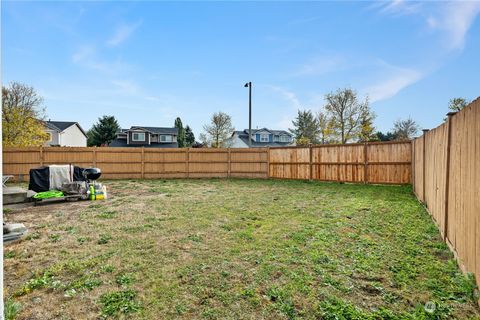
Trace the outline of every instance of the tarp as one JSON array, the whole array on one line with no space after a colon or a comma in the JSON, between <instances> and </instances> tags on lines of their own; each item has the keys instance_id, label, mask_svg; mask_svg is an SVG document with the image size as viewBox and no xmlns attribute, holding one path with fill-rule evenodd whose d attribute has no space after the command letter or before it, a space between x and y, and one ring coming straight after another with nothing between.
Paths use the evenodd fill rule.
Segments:
<instances>
[{"instance_id":1,"label":"tarp","mask_svg":"<svg viewBox=\"0 0 480 320\"><path fill-rule=\"evenodd\" d=\"M48 166L45 166L33 169L30 169L30 175L29 190L32 190L36 192L44 192L50 190L50 171ZM86 181L82 173L84 169L76 166L74 167L73 180L76 181ZM70 181L65 181L66 184Z\"/></svg>"}]
</instances>

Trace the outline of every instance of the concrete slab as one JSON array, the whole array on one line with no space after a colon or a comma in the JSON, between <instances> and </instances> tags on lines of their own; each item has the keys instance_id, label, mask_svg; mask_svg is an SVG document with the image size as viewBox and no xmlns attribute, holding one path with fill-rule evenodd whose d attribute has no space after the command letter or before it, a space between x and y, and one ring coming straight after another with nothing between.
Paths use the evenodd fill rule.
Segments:
<instances>
[{"instance_id":1,"label":"concrete slab","mask_svg":"<svg viewBox=\"0 0 480 320\"><path fill-rule=\"evenodd\" d=\"M6 204L22 203L26 201L27 197L27 190L23 189L19 187L4 187L3 190L3 203Z\"/></svg>"}]
</instances>

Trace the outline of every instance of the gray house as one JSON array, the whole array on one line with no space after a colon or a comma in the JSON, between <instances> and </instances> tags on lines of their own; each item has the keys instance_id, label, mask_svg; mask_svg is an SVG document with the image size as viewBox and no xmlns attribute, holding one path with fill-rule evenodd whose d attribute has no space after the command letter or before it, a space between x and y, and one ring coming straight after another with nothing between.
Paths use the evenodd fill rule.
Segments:
<instances>
[{"instance_id":1,"label":"gray house","mask_svg":"<svg viewBox=\"0 0 480 320\"><path fill-rule=\"evenodd\" d=\"M110 143L108 147L136 147L159 148L178 148L177 138L178 132L178 128L156 127L133 126L128 129L122 129L117 132L117 138Z\"/></svg>"},{"instance_id":2,"label":"gray house","mask_svg":"<svg viewBox=\"0 0 480 320\"><path fill-rule=\"evenodd\" d=\"M82 128L77 122L59 121L49 121L44 122L45 131L49 136L48 140L45 144L45 146L56 146L79 147L87 147L87 137L85 132Z\"/></svg>"},{"instance_id":3,"label":"gray house","mask_svg":"<svg viewBox=\"0 0 480 320\"><path fill-rule=\"evenodd\" d=\"M262 147L289 146L294 145L294 141L293 137L289 132L282 130L273 130L265 128L259 129L252 129L252 136L251 147ZM234 131L232 135L229 140L229 146L233 148L248 148L249 133L248 129L241 131Z\"/></svg>"}]
</instances>

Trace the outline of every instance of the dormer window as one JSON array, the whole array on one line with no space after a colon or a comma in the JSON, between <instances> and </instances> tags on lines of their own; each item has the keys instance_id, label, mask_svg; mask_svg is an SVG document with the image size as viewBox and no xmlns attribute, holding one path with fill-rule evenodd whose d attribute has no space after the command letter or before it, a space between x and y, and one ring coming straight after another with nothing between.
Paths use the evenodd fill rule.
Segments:
<instances>
[{"instance_id":1,"label":"dormer window","mask_svg":"<svg viewBox=\"0 0 480 320\"><path fill-rule=\"evenodd\" d=\"M135 132L132 135L132 141L145 141L145 133L141 133Z\"/></svg>"},{"instance_id":2,"label":"dormer window","mask_svg":"<svg viewBox=\"0 0 480 320\"><path fill-rule=\"evenodd\" d=\"M267 134L261 134L260 137L260 142L269 142L269 135Z\"/></svg>"}]
</instances>

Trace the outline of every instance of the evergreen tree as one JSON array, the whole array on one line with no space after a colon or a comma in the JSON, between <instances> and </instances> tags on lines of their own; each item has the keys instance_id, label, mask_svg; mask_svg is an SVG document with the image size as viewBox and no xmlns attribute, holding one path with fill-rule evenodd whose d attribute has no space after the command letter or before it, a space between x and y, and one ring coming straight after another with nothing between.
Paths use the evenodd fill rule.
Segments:
<instances>
[{"instance_id":1,"label":"evergreen tree","mask_svg":"<svg viewBox=\"0 0 480 320\"><path fill-rule=\"evenodd\" d=\"M117 132L120 130L120 126L114 116L106 116L99 118L97 123L93 125L91 129L87 133L87 146L98 146L107 145L111 143L116 137Z\"/></svg>"},{"instance_id":2,"label":"evergreen tree","mask_svg":"<svg viewBox=\"0 0 480 320\"><path fill-rule=\"evenodd\" d=\"M183 127L182 121L181 121L180 117L177 117L175 121L174 126L176 128L178 128L178 132L177 139L178 147L181 148L185 147L185 130Z\"/></svg>"},{"instance_id":3,"label":"evergreen tree","mask_svg":"<svg viewBox=\"0 0 480 320\"><path fill-rule=\"evenodd\" d=\"M374 133L375 129L373 122L376 116L374 113L369 110L369 108L367 108L362 111L362 114L360 120L359 142L377 141L378 139L377 135Z\"/></svg>"},{"instance_id":4,"label":"evergreen tree","mask_svg":"<svg viewBox=\"0 0 480 320\"><path fill-rule=\"evenodd\" d=\"M191 147L194 145L195 141L195 137L193 132L189 126L187 125L185 129L185 146L187 147Z\"/></svg>"},{"instance_id":5,"label":"evergreen tree","mask_svg":"<svg viewBox=\"0 0 480 320\"><path fill-rule=\"evenodd\" d=\"M292 122L294 128L289 130L294 136L297 144L319 143L317 138L320 132L319 124L317 119L310 110L298 110L297 117Z\"/></svg>"}]
</instances>

